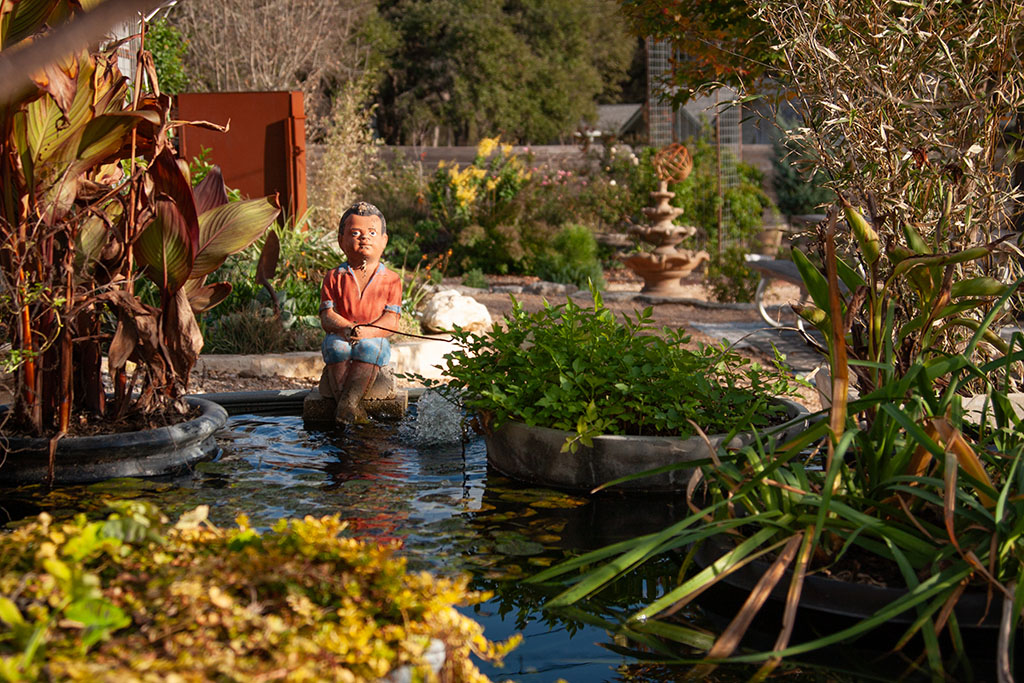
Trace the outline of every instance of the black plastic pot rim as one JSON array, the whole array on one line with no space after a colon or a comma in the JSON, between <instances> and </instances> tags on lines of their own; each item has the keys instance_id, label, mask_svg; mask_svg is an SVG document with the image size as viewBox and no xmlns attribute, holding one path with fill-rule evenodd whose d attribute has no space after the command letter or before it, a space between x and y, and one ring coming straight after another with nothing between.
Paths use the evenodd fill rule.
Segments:
<instances>
[{"instance_id":1,"label":"black plastic pot rim","mask_svg":"<svg viewBox=\"0 0 1024 683\"><path fill-rule=\"evenodd\" d=\"M799 608L804 611L862 620L871 617L879 610L907 594L907 588L851 582L816 574L809 574L804 579ZM961 629L978 629L989 631L999 628L999 610L992 607L985 592L966 591L960 598L955 609ZM722 586L746 593L752 591L761 577L772 564L760 558L721 579ZM703 569L712 564L720 557L731 550L732 546L717 537L709 537L700 546L694 556L695 565ZM770 595L770 599L781 602L786 600L791 570L787 570ZM887 623L905 626L917 620L916 612L911 610L893 617Z\"/></svg>"},{"instance_id":2,"label":"black plastic pot rim","mask_svg":"<svg viewBox=\"0 0 1024 683\"><path fill-rule=\"evenodd\" d=\"M215 402L194 397L187 397L188 404L202 408L202 414L194 419L158 428L138 431L77 437L65 437L57 441L54 456L54 472L51 480L49 469L49 452L51 440L46 438L0 437L0 485L17 485L37 483L64 484L90 483L121 476L158 476L182 471L199 461L213 457L217 451L215 433L226 423L228 415L225 409Z\"/></svg>"},{"instance_id":3,"label":"black plastic pot rim","mask_svg":"<svg viewBox=\"0 0 1024 683\"><path fill-rule=\"evenodd\" d=\"M213 402L223 407L230 416L245 414L280 415L300 415L305 397L310 393L310 389L288 389L284 390L260 390L196 394L191 397ZM421 387L402 388L407 391L410 402L417 399L427 390Z\"/></svg>"}]
</instances>

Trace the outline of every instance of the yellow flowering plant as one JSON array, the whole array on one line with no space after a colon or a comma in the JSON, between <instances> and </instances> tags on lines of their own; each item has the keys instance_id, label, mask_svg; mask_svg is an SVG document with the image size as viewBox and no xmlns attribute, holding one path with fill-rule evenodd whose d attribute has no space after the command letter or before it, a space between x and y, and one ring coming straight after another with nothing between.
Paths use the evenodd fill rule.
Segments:
<instances>
[{"instance_id":1,"label":"yellow flowering plant","mask_svg":"<svg viewBox=\"0 0 1024 683\"><path fill-rule=\"evenodd\" d=\"M524 186L530 180L530 174L512 146L501 142L499 137L481 139L472 163L462 167L457 163L440 163L428 187L428 197L432 214L452 236L456 249L456 263L472 258L475 251L495 251L492 247L504 247L499 252L517 254L517 249L508 249L509 231L515 232L523 206L516 200Z\"/></svg>"},{"instance_id":2,"label":"yellow flowering plant","mask_svg":"<svg viewBox=\"0 0 1024 683\"><path fill-rule=\"evenodd\" d=\"M347 524L336 517L281 520L269 532L261 533L239 516L236 529L218 528L207 520L205 506L185 514L173 525L153 505L134 501L119 504L119 511L103 521L90 521L83 515L62 523L45 514L0 538L0 681L47 680L131 681L164 680L282 680L322 680L355 681L379 680L399 667L411 667L414 680L438 680L424 656L433 640L444 642L446 653L441 680L486 682L469 655L496 662L519 642L517 637L498 645L484 638L481 626L452 607L487 599L488 595L468 590L466 578L441 578L407 571L405 560L395 556L397 545L370 543L344 536Z\"/></svg>"}]
</instances>

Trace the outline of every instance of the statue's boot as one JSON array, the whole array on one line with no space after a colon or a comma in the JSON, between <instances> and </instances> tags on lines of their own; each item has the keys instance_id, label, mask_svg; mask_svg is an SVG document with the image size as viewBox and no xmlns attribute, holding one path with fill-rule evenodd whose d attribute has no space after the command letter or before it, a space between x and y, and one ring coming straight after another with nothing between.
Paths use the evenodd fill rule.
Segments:
<instances>
[{"instance_id":1,"label":"statue's boot","mask_svg":"<svg viewBox=\"0 0 1024 683\"><path fill-rule=\"evenodd\" d=\"M379 370L379 366L359 361L350 361L344 384L338 393L335 417L336 422L352 424L364 424L370 421L360 402L375 380Z\"/></svg>"},{"instance_id":2,"label":"statue's boot","mask_svg":"<svg viewBox=\"0 0 1024 683\"><path fill-rule=\"evenodd\" d=\"M344 386L346 380L348 368L352 362L349 361L326 365L322 372L318 386L318 390L322 397L334 399L339 393L339 387Z\"/></svg>"}]
</instances>

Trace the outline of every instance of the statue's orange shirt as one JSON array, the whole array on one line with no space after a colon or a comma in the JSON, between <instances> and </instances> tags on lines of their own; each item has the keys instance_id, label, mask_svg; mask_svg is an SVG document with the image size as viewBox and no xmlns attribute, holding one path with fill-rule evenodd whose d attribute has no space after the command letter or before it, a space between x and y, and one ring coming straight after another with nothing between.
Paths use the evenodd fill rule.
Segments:
<instances>
[{"instance_id":1,"label":"statue's orange shirt","mask_svg":"<svg viewBox=\"0 0 1024 683\"><path fill-rule=\"evenodd\" d=\"M371 323L376 320L388 310L400 314L402 291L402 281L399 275L379 264L362 292L349 265L343 264L327 273L322 284L320 311L331 308L343 317L357 324Z\"/></svg>"}]
</instances>

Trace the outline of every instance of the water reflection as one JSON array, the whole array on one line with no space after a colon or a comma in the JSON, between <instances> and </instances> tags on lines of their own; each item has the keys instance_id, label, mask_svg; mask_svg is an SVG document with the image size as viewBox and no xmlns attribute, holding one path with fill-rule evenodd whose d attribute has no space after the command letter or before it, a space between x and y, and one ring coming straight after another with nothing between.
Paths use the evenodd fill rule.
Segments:
<instances>
[{"instance_id":1,"label":"water reflection","mask_svg":"<svg viewBox=\"0 0 1024 683\"><path fill-rule=\"evenodd\" d=\"M0 523L48 510L57 516L85 510L99 515L109 499L138 497L154 500L172 517L201 504L210 505L212 521L229 526L243 512L256 527L268 528L281 517L338 514L349 520L352 534L399 541L411 567L441 574L470 571L475 588L494 592L492 600L465 610L484 625L489 638L501 639L517 631L525 635L524 645L514 652L503 669L482 668L495 680L546 681L654 681L679 679L680 667L659 667L645 661L651 653L614 634L617 625L638 606L658 596L677 581L680 557L667 555L630 574L592 600L568 610L544 612L539 608L558 588L528 585L522 579L567 557L617 541L660 530L687 514L680 500L668 498L583 497L515 483L487 469L485 448L481 438L468 443L414 447L412 416L400 424L375 424L329 431L306 430L298 417L238 416L218 436L223 452L219 459L198 465L191 474L161 481L115 480L96 485L48 490L42 487L19 488L0 502ZM693 607L679 615L690 626L710 623L700 611ZM674 660L695 655L677 647L668 652Z\"/></svg>"}]
</instances>

